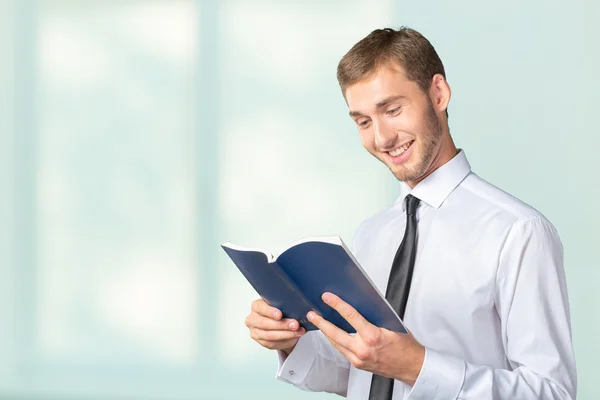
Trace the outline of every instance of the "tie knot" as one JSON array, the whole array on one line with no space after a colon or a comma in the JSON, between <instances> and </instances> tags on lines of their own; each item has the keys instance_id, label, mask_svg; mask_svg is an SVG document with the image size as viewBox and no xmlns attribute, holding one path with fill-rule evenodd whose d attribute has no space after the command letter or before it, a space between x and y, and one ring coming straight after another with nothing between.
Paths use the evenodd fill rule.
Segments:
<instances>
[{"instance_id":1,"label":"tie knot","mask_svg":"<svg viewBox=\"0 0 600 400\"><path fill-rule=\"evenodd\" d=\"M406 210L408 215L414 215L421 200L417 198L410 194L406 196Z\"/></svg>"}]
</instances>

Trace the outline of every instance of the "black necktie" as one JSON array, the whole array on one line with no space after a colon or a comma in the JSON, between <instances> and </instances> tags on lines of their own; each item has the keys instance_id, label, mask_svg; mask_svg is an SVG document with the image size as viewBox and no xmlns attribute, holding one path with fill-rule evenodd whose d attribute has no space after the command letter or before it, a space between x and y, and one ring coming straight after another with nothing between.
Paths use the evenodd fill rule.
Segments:
<instances>
[{"instance_id":1,"label":"black necktie","mask_svg":"<svg viewBox=\"0 0 600 400\"><path fill-rule=\"evenodd\" d=\"M391 305L398 314L401 319L404 318L404 314L409 294L416 254L416 242L417 226L416 211L420 201L419 199L409 194L406 198L406 207L407 217L405 233L402 241L394 257L386 291L386 298ZM374 374L372 380L370 389L369 400L392 400L394 380L391 378L384 377Z\"/></svg>"}]
</instances>

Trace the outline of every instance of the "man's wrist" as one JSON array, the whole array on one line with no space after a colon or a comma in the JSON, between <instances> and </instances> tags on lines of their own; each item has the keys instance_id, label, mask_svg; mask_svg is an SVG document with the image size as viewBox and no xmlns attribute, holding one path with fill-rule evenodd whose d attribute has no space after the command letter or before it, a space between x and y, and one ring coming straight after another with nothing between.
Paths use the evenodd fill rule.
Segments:
<instances>
[{"instance_id":1,"label":"man's wrist","mask_svg":"<svg viewBox=\"0 0 600 400\"><path fill-rule=\"evenodd\" d=\"M287 356L289 356L294 349L298 342L297 340L295 344L290 347L284 348L280 350Z\"/></svg>"},{"instance_id":2,"label":"man's wrist","mask_svg":"<svg viewBox=\"0 0 600 400\"><path fill-rule=\"evenodd\" d=\"M410 366L404 376L398 379L411 386L414 386L421 372L424 363L425 355L426 350L424 346L417 344L413 352L412 360L410 362Z\"/></svg>"},{"instance_id":3,"label":"man's wrist","mask_svg":"<svg viewBox=\"0 0 600 400\"><path fill-rule=\"evenodd\" d=\"M294 348L287 348L285 349L281 349L282 352L287 356L289 356L293 349Z\"/></svg>"}]
</instances>

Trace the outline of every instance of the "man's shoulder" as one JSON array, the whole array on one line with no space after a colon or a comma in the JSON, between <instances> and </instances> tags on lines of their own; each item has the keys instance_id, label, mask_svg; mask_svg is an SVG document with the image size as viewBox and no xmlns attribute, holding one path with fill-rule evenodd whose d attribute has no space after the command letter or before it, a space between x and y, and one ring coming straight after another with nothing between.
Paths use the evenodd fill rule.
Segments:
<instances>
[{"instance_id":1,"label":"man's shoulder","mask_svg":"<svg viewBox=\"0 0 600 400\"><path fill-rule=\"evenodd\" d=\"M459 204L467 205L474 213L479 212L491 213L510 222L536 220L543 220L549 222L545 216L540 211L530 204L505 190L493 184L473 172L455 189L454 201Z\"/></svg>"}]
</instances>

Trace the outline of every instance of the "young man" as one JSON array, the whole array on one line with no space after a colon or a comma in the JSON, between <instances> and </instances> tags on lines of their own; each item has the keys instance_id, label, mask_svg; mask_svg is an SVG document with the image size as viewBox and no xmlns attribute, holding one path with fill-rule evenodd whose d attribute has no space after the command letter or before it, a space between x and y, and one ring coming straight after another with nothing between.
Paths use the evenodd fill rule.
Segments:
<instances>
[{"instance_id":1,"label":"young man","mask_svg":"<svg viewBox=\"0 0 600 400\"><path fill-rule=\"evenodd\" d=\"M255 301L246 322L252 337L264 347L279 350L278 378L305 390L333 392L354 400L379 399L575 399L576 377L562 246L555 228L541 213L478 177L470 168L464 151L456 148L449 133L447 109L451 94L442 63L429 41L413 29L376 30L355 45L338 64L338 80L364 147L391 170L401 184L401 194L394 205L362 223L353 239L353 254L398 312L411 334L401 334L373 326L335 294L325 293L322 298L356 328L357 335L349 335L312 312L307 316L320 330L305 334L296 321L281 319L281 313L261 300Z\"/></svg>"}]
</instances>

